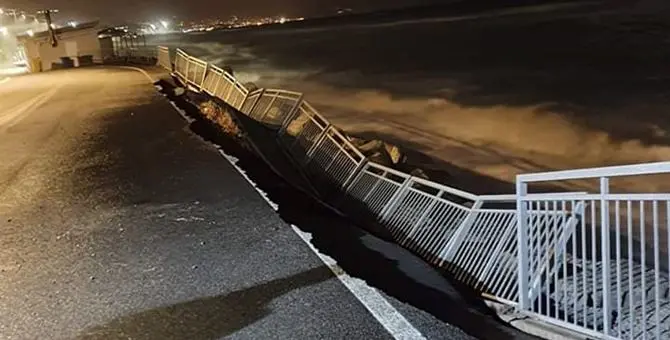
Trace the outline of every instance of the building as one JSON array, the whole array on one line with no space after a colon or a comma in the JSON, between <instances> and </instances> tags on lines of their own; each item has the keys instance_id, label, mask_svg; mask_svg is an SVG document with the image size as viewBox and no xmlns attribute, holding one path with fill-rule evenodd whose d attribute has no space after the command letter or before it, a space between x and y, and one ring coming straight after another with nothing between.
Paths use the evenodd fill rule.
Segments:
<instances>
[{"instance_id":1,"label":"building","mask_svg":"<svg viewBox=\"0 0 670 340\"><path fill-rule=\"evenodd\" d=\"M72 66L79 66L95 62L101 62L103 58L103 54L98 37L98 22L92 22L76 25L72 25L39 32L33 32L29 31L25 34L17 37L18 40L23 47L28 61L28 64L32 72L48 71L48 70ZM53 30L53 37L51 33Z\"/></svg>"}]
</instances>

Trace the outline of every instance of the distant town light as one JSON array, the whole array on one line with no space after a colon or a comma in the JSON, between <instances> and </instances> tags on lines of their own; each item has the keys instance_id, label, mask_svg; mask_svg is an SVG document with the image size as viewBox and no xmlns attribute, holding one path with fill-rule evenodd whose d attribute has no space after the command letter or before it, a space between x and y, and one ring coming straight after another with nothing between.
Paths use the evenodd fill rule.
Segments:
<instances>
[{"instance_id":1,"label":"distant town light","mask_svg":"<svg viewBox=\"0 0 670 340\"><path fill-rule=\"evenodd\" d=\"M75 28L79 25L78 24L76 21L71 21L67 24L72 27Z\"/></svg>"},{"instance_id":2,"label":"distant town light","mask_svg":"<svg viewBox=\"0 0 670 340\"><path fill-rule=\"evenodd\" d=\"M279 21L281 23L279 24L283 24L286 23L287 19L285 17L281 17Z\"/></svg>"},{"instance_id":3,"label":"distant town light","mask_svg":"<svg viewBox=\"0 0 670 340\"><path fill-rule=\"evenodd\" d=\"M34 34L33 30L28 30L26 33L31 37L35 36L34 35Z\"/></svg>"},{"instance_id":4,"label":"distant town light","mask_svg":"<svg viewBox=\"0 0 670 340\"><path fill-rule=\"evenodd\" d=\"M10 33L9 32L7 27L0 26L0 34L4 35L2 36L6 36Z\"/></svg>"},{"instance_id":5,"label":"distant town light","mask_svg":"<svg viewBox=\"0 0 670 340\"><path fill-rule=\"evenodd\" d=\"M163 27L163 28L167 29L169 25L170 24L166 21L164 20L160 22Z\"/></svg>"},{"instance_id":6,"label":"distant town light","mask_svg":"<svg viewBox=\"0 0 670 340\"><path fill-rule=\"evenodd\" d=\"M56 27L56 25L52 23L51 25L50 23L50 27L53 29L57 28Z\"/></svg>"},{"instance_id":7,"label":"distant town light","mask_svg":"<svg viewBox=\"0 0 670 340\"><path fill-rule=\"evenodd\" d=\"M0 9L0 14L5 14L4 10L1 8Z\"/></svg>"}]
</instances>

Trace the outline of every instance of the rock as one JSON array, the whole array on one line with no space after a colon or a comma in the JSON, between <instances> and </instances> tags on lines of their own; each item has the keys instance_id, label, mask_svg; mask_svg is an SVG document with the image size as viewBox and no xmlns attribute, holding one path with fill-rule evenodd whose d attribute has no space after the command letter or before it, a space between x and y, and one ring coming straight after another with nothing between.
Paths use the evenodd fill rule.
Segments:
<instances>
[{"instance_id":1,"label":"rock","mask_svg":"<svg viewBox=\"0 0 670 340\"><path fill-rule=\"evenodd\" d=\"M370 140L358 146L359 151L365 155L372 153L377 152L383 147L384 143L380 140Z\"/></svg>"},{"instance_id":2,"label":"rock","mask_svg":"<svg viewBox=\"0 0 670 340\"><path fill-rule=\"evenodd\" d=\"M223 70L229 74L233 76L234 76L234 72L232 67L230 66L223 66L222 69Z\"/></svg>"},{"instance_id":3,"label":"rock","mask_svg":"<svg viewBox=\"0 0 670 340\"><path fill-rule=\"evenodd\" d=\"M181 96L185 94L186 92L186 90L185 89L181 87L178 87L174 89L174 95L177 96Z\"/></svg>"},{"instance_id":4,"label":"rock","mask_svg":"<svg viewBox=\"0 0 670 340\"><path fill-rule=\"evenodd\" d=\"M391 160L386 152L380 151L378 151L368 156L369 160L376 163L387 166L391 166L392 164Z\"/></svg>"},{"instance_id":5,"label":"rock","mask_svg":"<svg viewBox=\"0 0 670 340\"><path fill-rule=\"evenodd\" d=\"M259 88L256 84L252 82L248 82L248 83L243 84L245 88L249 90L249 92L251 92L257 90Z\"/></svg>"},{"instance_id":6,"label":"rock","mask_svg":"<svg viewBox=\"0 0 670 340\"><path fill-rule=\"evenodd\" d=\"M405 159L405 156L398 146L392 144L386 143L384 143L384 148L393 163L393 164L397 164L404 163Z\"/></svg>"},{"instance_id":7,"label":"rock","mask_svg":"<svg viewBox=\"0 0 670 340\"><path fill-rule=\"evenodd\" d=\"M412 176L424 179L429 180L429 176L424 172L424 170L417 168L416 168L410 172L410 176L411 174Z\"/></svg>"}]
</instances>

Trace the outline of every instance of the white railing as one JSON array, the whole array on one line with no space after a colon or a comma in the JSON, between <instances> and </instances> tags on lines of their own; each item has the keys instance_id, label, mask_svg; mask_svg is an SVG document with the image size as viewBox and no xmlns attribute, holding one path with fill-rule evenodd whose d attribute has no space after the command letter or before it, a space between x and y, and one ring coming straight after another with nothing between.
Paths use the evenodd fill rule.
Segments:
<instances>
[{"instance_id":1,"label":"white railing","mask_svg":"<svg viewBox=\"0 0 670 340\"><path fill-rule=\"evenodd\" d=\"M297 92L272 89L247 90L235 77L219 68L177 50L173 74L181 81L220 99L241 112L276 131L279 142L293 161L300 166L322 199L344 212L368 216L375 223L384 227L397 242L437 266L446 268L458 279L479 291L486 297L517 308L534 317L598 338L649 339L670 338L670 287L667 270L670 265L670 194L614 194L609 191L609 178L614 177L670 173L670 163L663 163L521 175L517 178L517 193L508 195L476 195L409 175L400 171L369 161L356 147ZM582 180L591 178L601 179L601 192L594 194L583 192L528 193L528 184L537 182Z\"/></svg>"},{"instance_id":2,"label":"white railing","mask_svg":"<svg viewBox=\"0 0 670 340\"><path fill-rule=\"evenodd\" d=\"M524 292L519 299L519 308L553 323L598 337L629 339L670 339L670 289L667 270L670 265L670 194L611 193L610 179L619 177L670 174L670 162L627 166L576 170L524 175L517 176L519 261L519 288ZM596 179L600 181L600 192L592 194L586 193L551 196L528 193L528 185L533 183L577 180ZM533 217L539 214L555 215L551 220L539 221Z\"/></svg>"},{"instance_id":3,"label":"white railing","mask_svg":"<svg viewBox=\"0 0 670 340\"><path fill-rule=\"evenodd\" d=\"M169 48L161 46L157 48L157 61L158 65L170 71L172 71L172 65Z\"/></svg>"},{"instance_id":4,"label":"white railing","mask_svg":"<svg viewBox=\"0 0 670 340\"><path fill-rule=\"evenodd\" d=\"M189 60L189 55L183 51L177 48L176 52L174 70L174 74L184 83L188 82L187 81L186 77Z\"/></svg>"}]
</instances>

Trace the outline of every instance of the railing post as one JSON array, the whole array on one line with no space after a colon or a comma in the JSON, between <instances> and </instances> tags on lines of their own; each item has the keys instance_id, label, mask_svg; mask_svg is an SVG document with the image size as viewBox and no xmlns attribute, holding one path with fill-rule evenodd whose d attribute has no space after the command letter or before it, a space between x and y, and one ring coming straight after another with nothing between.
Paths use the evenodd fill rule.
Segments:
<instances>
[{"instance_id":1,"label":"railing post","mask_svg":"<svg viewBox=\"0 0 670 340\"><path fill-rule=\"evenodd\" d=\"M184 59L185 59L186 68L185 69L184 79L186 87L188 88L189 77L190 59L191 58L183 58L183 56L181 57Z\"/></svg>"},{"instance_id":2,"label":"railing post","mask_svg":"<svg viewBox=\"0 0 670 340\"><path fill-rule=\"evenodd\" d=\"M278 135L282 134L287 129L290 122L294 117L298 115L298 112L303 100L304 96L302 93L298 98L295 105L292 108L287 114L278 132Z\"/></svg>"},{"instance_id":3,"label":"railing post","mask_svg":"<svg viewBox=\"0 0 670 340\"><path fill-rule=\"evenodd\" d=\"M331 126L328 124L324 129L317 139L315 143L307 150L306 154L306 158L304 164L305 164L309 163L314 153L325 139L326 139Z\"/></svg>"},{"instance_id":4,"label":"railing post","mask_svg":"<svg viewBox=\"0 0 670 340\"><path fill-rule=\"evenodd\" d=\"M241 104L240 105L239 111L242 112L242 109L246 103L250 95L251 91L247 91Z\"/></svg>"},{"instance_id":5,"label":"railing post","mask_svg":"<svg viewBox=\"0 0 670 340\"><path fill-rule=\"evenodd\" d=\"M255 108L257 104L260 100L265 91L265 89L260 89L260 92L258 92L258 95L256 99L249 109L248 112L241 112L248 116L252 118L251 114ZM245 100L244 104L245 104L251 94L251 92L249 92L246 97Z\"/></svg>"},{"instance_id":6,"label":"railing post","mask_svg":"<svg viewBox=\"0 0 670 340\"><path fill-rule=\"evenodd\" d=\"M394 194L391 198L387 204L380 213L379 221L382 222L386 220L388 216L399 203L413 182L413 177L408 177L405 181Z\"/></svg>"},{"instance_id":7,"label":"railing post","mask_svg":"<svg viewBox=\"0 0 670 340\"><path fill-rule=\"evenodd\" d=\"M278 97L279 96L279 92L278 91L269 103L263 112L257 120L261 122L263 122L268 113L272 108L272 106Z\"/></svg>"},{"instance_id":8,"label":"railing post","mask_svg":"<svg viewBox=\"0 0 670 340\"><path fill-rule=\"evenodd\" d=\"M479 209L483 206L483 200L477 200L470 209L468 214L466 218L465 218L454 232L453 235L442 251L439 257L441 261L440 265L446 262L452 261L455 256L455 253L458 248L458 245L462 243L471 227L474 223L479 213Z\"/></svg>"},{"instance_id":9,"label":"railing post","mask_svg":"<svg viewBox=\"0 0 670 340\"><path fill-rule=\"evenodd\" d=\"M518 263L518 290L519 302L518 306L519 310L524 311L530 309L529 292L529 264L528 229L529 225L528 223L525 198L528 192L528 185L517 178L516 185L517 203L517 223Z\"/></svg>"},{"instance_id":10,"label":"railing post","mask_svg":"<svg viewBox=\"0 0 670 340\"><path fill-rule=\"evenodd\" d=\"M217 80L213 90L212 89L212 94L214 97L218 97L219 94L218 94L220 87L221 82L224 77L222 72L222 74L220 74ZM219 97L219 98L223 100L223 98ZM225 102L228 104L230 103Z\"/></svg>"},{"instance_id":11,"label":"railing post","mask_svg":"<svg viewBox=\"0 0 670 340\"><path fill-rule=\"evenodd\" d=\"M202 78L199 86L200 90L202 90L204 89L205 81L207 74L207 72L209 68L209 63L205 63L205 66L203 72Z\"/></svg>"},{"instance_id":12,"label":"railing post","mask_svg":"<svg viewBox=\"0 0 670 340\"><path fill-rule=\"evenodd\" d=\"M603 263L602 270L603 298L603 304L602 308L603 312L603 331L605 336L608 336L611 330L611 282L610 267L611 263L610 256L610 233L609 210L609 204L608 200L609 190L609 179L605 177L600 177L600 193L601 197L600 201L601 207L601 254Z\"/></svg>"},{"instance_id":13,"label":"railing post","mask_svg":"<svg viewBox=\"0 0 670 340\"><path fill-rule=\"evenodd\" d=\"M430 204L426 207L424 212L421 215L417 221L412 227L411 231L406 235L404 242L408 242L415 234L433 209L437 203L439 197L442 195L443 191L441 189L434 198L433 196Z\"/></svg>"},{"instance_id":14,"label":"railing post","mask_svg":"<svg viewBox=\"0 0 670 340\"><path fill-rule=\"evenodd\" d=\"M362 175L363 171L366 166L368 162L366 158L363 158L353 172L347 178L342 186L344 192L348 192L352 184Z\"/></svg>"}]
</instances>

